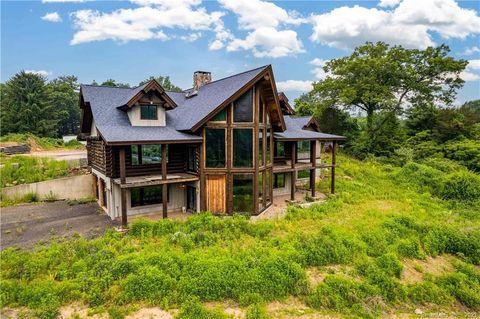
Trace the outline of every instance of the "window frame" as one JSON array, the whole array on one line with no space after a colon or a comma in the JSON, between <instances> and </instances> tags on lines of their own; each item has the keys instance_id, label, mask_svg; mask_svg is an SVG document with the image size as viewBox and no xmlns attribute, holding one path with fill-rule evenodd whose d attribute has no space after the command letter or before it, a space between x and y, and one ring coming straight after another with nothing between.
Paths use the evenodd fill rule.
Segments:
<instances>
[{"instance_id":1,"label":"window frame","mask_svg":"<svg viewBox=\"0 0 480 319\"><path fill-rule=\"evenodd\" d=\"M140 104L140 120L158 120L158 108L156 104ZM151 113L149 112L153 111L149 109L154 108L155 109L154 114L155 115L154 118L144 118L144 114L143 109L144 108L148 106L149 110L147 113Z\"/></svg>"},{"instance_id":2,"label":"window frame","mask_svg":"<svg viewBox=\"0 0 480 319\"><path fill-rule=\"evenodd\" d=\"M227 128L225 127L205 127L204 130L204 145L203 149L204 155L204 160L203 167L206 169L219 169L226 168L227 166L227 149L228 145L227 138ZM207 165L208 161L207 146L207 130L214 130L223 131L224 133L224 137L223 141L224 145L224 165L222 166L209 166Z\"/></svg>"}]
</instances>

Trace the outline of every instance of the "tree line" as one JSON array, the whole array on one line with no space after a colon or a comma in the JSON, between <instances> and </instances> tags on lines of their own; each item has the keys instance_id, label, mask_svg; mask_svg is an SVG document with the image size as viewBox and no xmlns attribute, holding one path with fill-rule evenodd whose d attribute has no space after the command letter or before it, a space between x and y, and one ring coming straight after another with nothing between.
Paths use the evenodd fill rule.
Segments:
<instances>
[{"instance_id":1,"label":"tree line","mask_svg":"<svg viewBox=\"0 0 480 319\"><path fill-rule=\"evenodd\" d=\"M431 157L437 157L455 160L476 171L480 171L480 100L470 101L459 107L453 106L458 89L462 87L464 82L459 76L469 62L448 56L450 49L445 45L428 48L424 50L410 49L378 42L366 44L355 49L352 55L327 62L323 69L327 77L315 83L311 92L304 94L295 100L295 109L299 115L314 115L324 132L348 136L345 146L345 151L361 159L372 156L390 163L401 164L411 160L420 160ZM359 112L361 116L353 116L354 112Z\"/></svg>"},{"instance_id":2,"label":"tree line","mask_svg":"<svg viewBox=\"0 0 480 319\"><path fill-rule=\"evenodd\" d=\"M79 88L78 77L71 75L61 76L49 81L43 75L21 71L4 83L0 83L0 107L1 135L12 133L31 133L43 137L58 137L71 134L78 134L80 123ZM152 76L138 83L142 85L155 78L166 90L179 92L183 91L171 82L169 76ZM129 84L119 83L111 78L99 84L105 86L130 88ZM97 81L93 81L92 85L98 85Z\"/></svg>"}]
</instances>

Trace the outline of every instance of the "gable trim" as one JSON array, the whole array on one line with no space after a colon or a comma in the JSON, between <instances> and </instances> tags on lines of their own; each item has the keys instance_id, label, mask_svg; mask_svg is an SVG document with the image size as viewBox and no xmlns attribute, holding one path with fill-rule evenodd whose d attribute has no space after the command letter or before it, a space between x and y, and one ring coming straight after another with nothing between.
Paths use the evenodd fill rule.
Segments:
<instances>
[{"instance_id":1,"label":"gable trim","mask_svg":"<svg viewBox=\"0 0 480 319\"><path fill-rule=\"evenodd\" d=\"M141 90L130 99L126 104L127 107L133 107L144 95L153 90L157 91L161 97L165 100L166 103L164 104L165 108L170 109L177 107L176 103L168 96L162 86L154 79L153 79Z\"/></svg>"}]
</instances>

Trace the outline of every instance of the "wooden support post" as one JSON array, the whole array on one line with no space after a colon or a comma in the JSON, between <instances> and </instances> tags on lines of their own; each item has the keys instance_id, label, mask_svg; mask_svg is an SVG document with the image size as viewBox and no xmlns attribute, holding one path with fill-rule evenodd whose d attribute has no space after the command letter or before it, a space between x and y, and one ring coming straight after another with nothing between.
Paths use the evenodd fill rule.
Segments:
<instances>
[{"instance_id":1,"label":"wooden support post","mask_svg":"<svg viewBox=\"0 0 480 319\"><path fill-rule=\"evenodd\" d=\"M296 143L298 142L292 142L291 162L291 166L292 170L291 175L291 199L292 201L295 200L296 182L296 173L297 173L295 168L296 164Z\"/></svg>"},{"instance_id":2,"label":"wooden support post","mask_svg":"<svg viewBox=\"0 0 480 319\"><path fill-rule=\"evenodd\" d=\"M199 156L199 161L198 165L200 181L199 179L200 190L199 188L200 196L200 211L204 212L205 210L206 212L206 178L204 170L205 161L204 146L205 140L204 138L202 144L200 144L198 148ZM203 135L204 128L201 135L203 139L204 133Z\"/></svg>"},{"instance_id":3,"label":"wooden support post","mask_svg":"<svg viewBox=\"0 0 480 319\"><path fill-rule=\"evenodd\" d=\"M254 140L253 151L253 163L254 167L253 182L253 211L253 215L258 215L259 211L259 192L258 187L259 165L259 144L258 140L259 134L259 107L260 103L259 99L258 88L254 89L254 99L253 97L254 105L254 128L253 133L254 137L253 142Z\"/></svg>"},{"instance_id":4,"label":"wooden support post","mask_svg":"<svg viewBox=\"0 0 480 319\"><path fill-rule=\"evenodd\" d=\"M310 157L312 165L312 169L310 171L310 180L311 196L314 197L316 196L315 191L316 191L315 187L316 177L316 142L315 140L310 142Z\"/></svg>"},{"instance_id":5,"label":"wooden support post","mask_svg":"<svg viewBox=\"0 0 480 319\"><path fill-rule=\"evenodd\" d=\"M121 188L121 217L122 227L126 227L128 222L127 217L127 205L126 194L126 190L125 188ZM121 185L125 184L126 182L126 170L125 151L125 147L121 145L120 152L120 177Z\"/></svg>"},{"instance_id":6,"label":"wooden support post","mask_svg":"<svg viewBox=\"0 0 480 319\"><path fill-rule=\"evenodd\" d=\"M334 194L335 194L335 174L336 158L336 154L337 142L335 141L333 141L332 150L332 156L331 179L331 193Z\"/></svg>"},{"instance_id":7,"label":"wooden support post","mask_svg":"<svg viewBox=\"0 0 480 319\"><path fill-rule=\"evenodd\" d=\"M162 176L162 180L165 181L167 180L167 145L165 144L161 144L161 164ZM168 198L167 189L168 186L166 183L162 184L162 216L164 219L168 217L168 213L167 212L168 207L167 196Z\"/></svg>"}]
</instances>

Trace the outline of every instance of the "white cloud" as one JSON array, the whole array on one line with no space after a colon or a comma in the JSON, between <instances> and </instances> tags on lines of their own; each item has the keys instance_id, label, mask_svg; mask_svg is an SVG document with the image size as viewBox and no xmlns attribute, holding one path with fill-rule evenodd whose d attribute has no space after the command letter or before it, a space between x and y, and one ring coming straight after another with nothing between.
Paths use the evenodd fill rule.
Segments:
<instances>
[{"instance_id":1,"label":"white cloud","mask_svg":"<svg viewBox=\"0 0 480 319\"><path fill-rule=\"evenodd\" d=\"M181 29L193 31L209 30L221 32L222 31L226 32L223 27L221 20L223 13L217 11L208 13L205 8L196 6L200 3L198 0L179 0L175 1L149 0L135 0L136 3L144 6L136 8L124 9L119 9L109 13L103 13L98 11L88 10L80 10L72 13L74 25L78 30L71 41L71 45L96 41L108 40L108 39L125 42L133 40L143 40L154 39L165 40L171 37L162 29Z\"/></svg>"},{"instance_id":2,"label":"white cloud","mask_svg":"<svg viewBox=\"0 0 480 319\"><path fill-rule=\"evenodd\" d=\"M323 68L328 60L320 59L321 58L316 58L312 60L309 63L315 66L311 73L313 73L317 79L322 80L323 78L324 80L327 75Z\"/></svg>"},{"instance_id":3,"label":"white cloud","mask_svg":"<svg viewBox=\"0 0 480 319\"><path fill-rule=\"evenodd\" d=\"M53 13L48 13L41 17L41 19L46 21L53 22L61 22L62 20L60 16L57 12L51 12Z\"/></svg>"},{"instance_id":4,"label":"white cloud","mask_svg":"<svg viewBox=\"0 0 480 319\"><path fill-rule=\"evenodd\" d=\"M26 73L28 73L40 75L46 77L52 74L53 73L45 70L25 70Z\"/></svg>"},{"instance_id":5,"label":"white cloud","mask_svg":"<svg viewBox=\"0 0 480 319\"><path fill-rule=\"evenodd\" d=\"M188 42L193 42L201 38L202 37L202 33L200 32L196 32L189 34L185 36L180 36L180 40L181 39Z\"/></svg>"},{"instance_id":6,"label":"white cloud","mask_svg":"<svg viewBox=\"0 0 480 319\"><path fill-rule=\"evenodd\" d=\"M480 48L476 46L471 47L473 48L467 48L463 53L463 55L471 55L476 53L480 53Z\"/></svg>"},{"instance_id":7,"label":"white cloud","mask_svg":"<svg viewBox=\"0 0 480 319\"><path fill-rule=\"evenodd\" d=\"M476 59L474 60L469 60L465 70L460 73L460 78L461 78L465 81L475 81L480 79L480 75L477 70L480 70L480 59Z\"/></svg>"},{"instance_id":8,"label":"white cloud","mask_svg":"<svg viewBox=\"0 0 480 319\"><path fill-rule=\"evenodd\" d=\"M476 60L471 60L467 61L469 62L467 66L468 69L472 69L479 70L480 68L480 59L474 59Z\"/></svg>"},{"instance_id":9,"label":"white cloud","mask_svg":"<svg viewBox=\"0 0 480 319\"><path fill-rule=\"evenodd\" d=\"M382 10L375 8L367 8L356 5L352 7L341 7L320 15L312 15L311 20L313 24L313 32L310 38L312 41L343 49L355 47L367 41L382 41L392 44L400 44L407 47L424 48L435 44L432 39L431 32L437 32L444 38L459 38L463 39L469 35L480 32L480 17L472 10L462 8L453 0L404 0L393 10Z\"/></svg>"},{"instance_id":10,"label":"white cloud","mask_svg":"<svg viewBox=\"0 0 480 319\"><path fill-rule=\"evenodd\" d=\"M237 51L241 49L246 50L252 50L254 56L259 58L266 57L276 58L294 55L298 53L305 52L301 43L297 38L297 32L290 30L281 30L279 31L274 28L268 27L262 27L250 32L245 39L235 39L230 42L227 47L227 51Z\"/></svg>"},{"instance_id":11,"label":"white cloud","mask_svg":"<svg viewBox=\"0 0 480 319\"><path fill-rule=\"evenodd\" d=\"M292 80L286 80L288 81L284 81L276 82L277 89L280 91L290 91L307 92L312 90L312 81Z\"/></svg>"},{"instance_id":12,"label":"white cloud","mask_svg":"<svg viewBox=\"0 0 480 319\"><path fill-rule=\"evenodd\" d=\"M236 38L230 39L226 47L228 51L251 50L255 57L267 57L276 58L294 55L300 53L305 52L296 31L282 28L285 25L297 25L306 21L305 19L299 17L297 13L293 12L289 12L273 3L259 0L240 1L234 0L220 0L220 4L225 8L233 12L237 17L240 30L247 30L248 32L244 39ZM212 50L220 47L219 42L213 42L211 45Z\"/></svg>"},{"instance_id":13,"label":"white cloud","mask_svg":"<svg viewBox=\"0 0 480 319\"><path fill-rule=\"evenodd\" d=\"M381 7L394 7L398 5L399 4L401 0L380 0L379 4L377 4Z\"/></svg>"}]
</instances>

